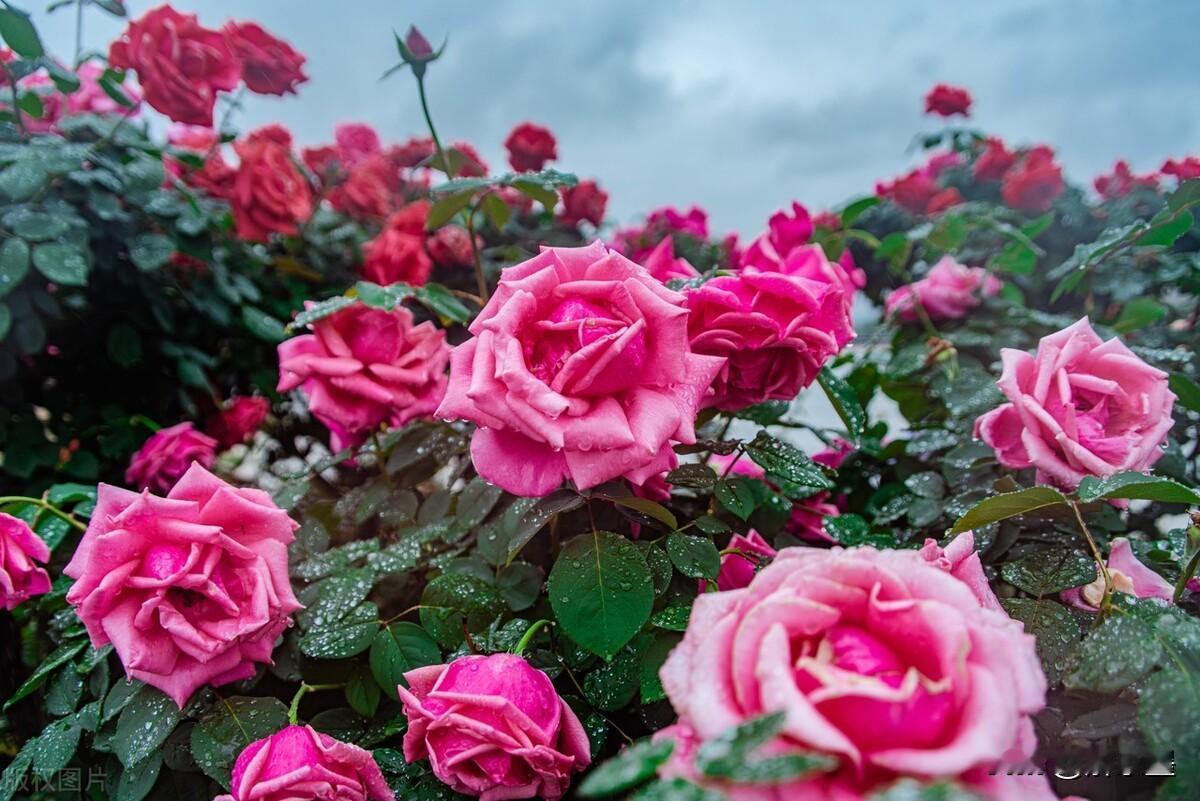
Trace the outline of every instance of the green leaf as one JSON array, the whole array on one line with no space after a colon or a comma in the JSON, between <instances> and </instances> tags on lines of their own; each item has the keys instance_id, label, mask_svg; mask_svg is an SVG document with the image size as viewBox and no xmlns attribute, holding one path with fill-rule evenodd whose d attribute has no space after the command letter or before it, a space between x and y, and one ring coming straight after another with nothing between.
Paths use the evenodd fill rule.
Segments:
<instances>
[{"instance_id":1,"label":"green leaf","mask_svg":"<svg viewBox=\"0 0 1200 801\"><path fill-rule=\"evenodd\" d=\"M396 308L403 300L414 295L414 290L412 286L402 282L384 286L366 281L360 281L355 284L354 291L359 301L370 307L389 310Z\"/></svg>"},{"instance_id":2,"label":"green leaf","mask_svg":"<svg viewBox=\"0 0 1200 801\"><path fill-rule=\"evenodd\" d=\"M741 783L759 783L774 784L797 779L812 773L831 770L839 764L836 759L827 755L797 750L778 755L754 759L752 753L770 740L778 733L784 722L784 713L780 712L752 719L731 729L704 743L696 752L695 766L704 776Z\"/></svg>"},{"instance_id":3,"label":"green leaf","mask_svg":"<svg viewBox=\"0 0 1200 801\"><path fill-rule=\"evenodd\" d=\"M315 659L342 659L361 653L369 648L379 628L378 609L374 603L364 602L340 620L318 628L314 627L300 639L299 646L302 653Z\"/></svg>"},{"instance_id":4,"label":"green leaf","mask_svg":"<svg viewBox=\"0 0 1200 801\"><path fill-rule=\"evenodd\" d=\"M375 570L371 566L349 570L320 581L318 597L300 616L301 627L331 628L361 604L370 592L374 584Z\"/></svg>"},{"instance_id":5,"label":"green leaf","mask_svg":"<svg viewBox=\"0 0 1200 801\"><path fill-rule=\"evenodd\" d=\"M130 259L138 269L144 272L150 272L158 269L168 263L175 250L174 242L168 237L161 234L148 233L138 235L132 239L129 245L129 251Z\"/></svg>"},{"instance_id":6,"label":"green leaf","mask_svg":"<svg viewBox=\"0 0 1200 801\"><path fill-rule=\"evenodd\" d=\"M638 632L650 616L654 598L652 575L641 552L628 539L615 533L599 531L574 538L563 547L551 571L548 582L550 602L558 621L573 641L601 657L610 658Z\"/></svg>"},{"instance_id":7,"label":"green leaf","mask_svg":"<svg viewBox=\"0 0 1200 801\"><path fill-rule=\"evenodd\" d=\"M658 768L667 761L674 749L676 743L670 739L653 740L645 739L632 744L613 757L595 767L578 786L577 793L584 798L597 798L609 796L637 787L655 776Z\"/></svg>"},{"instance_id":8,"label":"green leaf","mask_svg":"<svg viewBox=\"0 0 1200 801\"><path fill-rule=\"evenodd\" d=\"M252 306L243 306L241 313L243 322L251 333L264 341L274 344L281 342L286 338L286 330L283 324L274 317Z\"/></svg>"},{"instance_id":9,"label":"green leaf","mask_svg":"<svg viewBox=\"0 0 1200 801\"><path fill-rule=\"evenodd\" d=\"M1121 614L1113 614L1103 620L1074 651L1071 669L1064 677L1064 684L1069 689L1106 693L1118 692L1149 673L1163 657L1162 645L1154 636L1154 627L1138 617Z\"/></svg>"},{"instance_id":10,"label":"green leaf","mask_svg":"<svg viewBox=\"0 0 1200 801\"><path fill-rule=\"evenodd\" d=\"M113 796L113 801L141 801L153 788L161 771L163 763L163 755L162 751L156 751L145 760L137 765L131 766L122 771Z\"/></svg>"},{"instance_id":11,"label":"green leaf","mask_svg":"<svg viewBox=\"0 0 1200 801\"><path fill-rule=\"evenodd\" d=\"M44 53L44 49L36 29L29 15L10 6L0 8L0 35L12 50L20 55L31 59L41 57Z\"/></svg>"},{"instance_id":12,"label":"green leaf","mask_svg":"<svg viewBox=\"0 0 1200 801\"><path fill-rule=\"evenodd\" d=\"M70 227L64 219L45 212L25 211L9 217L14 233L27 240L34 241L44 241L56 239L66 233Z\"/></svg>"},{"instance_id":13,"label":"green leaf","mask_svg":"<svg viewBox=\"0 0 1200 801\"><path fill-rule=\"evenodd\" d=\"M381 689L373 678L371 670L363 665L356 665L350 671L344 691L345 698L352 709L364 718L369 718L373 717L378 708L381 698Z\"/></svg>"},{"instance_id":14,"label":"green leaf","mask_svg":"<svg viewBox=\"0 0 1200 801\"><path fill-rule=\"evenodd\" d=\"M706 489L712 487L718 478L715 472L710 466L703 464L684 464L669 472L666 477L667 483L680 487L699 489Z\"/></svg>"},{"instance_id":15,"label":"green leaf","mask_svg":"<svg viewBox=\"0 0 1200 801\"><path fill-rule=\"evenodd\" d=\"M113 751L126 767L140 763L161 747L163 743L183 717L182 712L172 699L159 690L148 685L142 687L133 697L121 712L112 741Z\"/></svg>"},{"instance_id":16,"label":"green leaf","mask_svg":"<svg viewBox=\"0 0 1200 801\"><path fill-rule=\"evenodd\" d=\"M398 699L397 686L407 684L402 675L416 668L441 663L441 654L437 645L424 629L412 623L400 622L391 624L377 632L370 649L369 662L371 671L381 688L394 700Z\"/></svg>"},{"instance_id":17,"label":"green leaf","mask_svg":"<svg viewBox=\"0 0 1200 801\"><path fill-rule=\"evenodd\" d=\"M673 532L666 538L666 550L672 562L681 574L690 578L701 579L716 579L720 566L720 554L712 541L705 537Z\"/></svg>"},{"instance_id":18,"label":"green leaf","mask_svg":"<svg viewBox=\"0 0 1200 801\"><path fill-rule=\"evenodd\" d=\"M30 255L29 245L22 239L15 237L8 237L0 247L0 298L5 297L23 281L29 271Z\"/></svg>"},{"instance_id":19,"label":"green leaf","mask_svg":"<svg viewBox=\"0 0 1200 801\"><path fill-rule=\"evenodd\" d=\"M864 212L880 203L880 198L876 196L868 196L852 202L845 206L840 213L841 222L844 227L850 227L855 220Z\"/></svg>"},{"instance_id":20,"label":"green leaf","mask_svg":"<svg viewBox=\"0 0 1200 801\"><path fill-rule=\"evenodd\" d=\"M32 746L32 767L36 775L47 780L65 767L75 753L80 739L81 728L73 716L53 722L37 737Z\"/></svg>"},{"instance_id":21,"label":"green leaf","mask_svg":"<svg viewBox=\"0 0 1200 801\"><path fill-rule=\"evenodd\" d=\"M85 255L77 246L57 243L38 244L33 251L33 264L44 277L57 284L68 286L82 286L87 284L89 266Z\"/></svg>"},{"instance_id":22,"label":"green leaf","mask_svg":"<svg viewBox=\"0 0 1200 801\"><path fill-rule=\"evenodd\" d=\"M818 373L818 381L826 393L835 410L845 425L852 441L857 443L866 426L866 414L859 401L857 394L851 386L826 366Z\"/></svg>"},{"instance_id":23,"label":"green leaf","mask_svg":"<svg viewBox=\"0 0 1200 801\"><path fill-rule=\"evenodd\" d=\"M1175 372L1170 374L1169 387L1176 394L1179 403L1191 411L1200 412L1200 385L1183 373ZM0 296L3 296L3 252L0 250Z\"/></svg>"},{"instance_id":24,"label":"green leaf","mask_svg":"<svg viewBox=\"0 0 1200 801\"><path fill-rule=\"evenodd\" d=\"M1001 567L1001 576L1007 582L1032 595L1045 596L1064 590L1083 586L1095 580L1097 573L1096 563L1081 551L1062 548L1036 550L1018 559L1007 562Z\"/></svg>"},{"instance_id":25,"label":"green leaf","mask_svg":"<svg viewBox=\"0 0 1200 801\"><path fill-rule=\"evenodd\" d=\"M1176 215L1168 213L1166 217L1160 221L1156 219L1151 221L1151 227L1138 237L1136 244L1142 246L1160 246L1169 247L1190 230L1194 222L1193 215L1188 210Z\"/></svg>"},{"instance_id":26,"label":"green leaf","mask_svg":"<svg viewBox=\"0 0 1200 801\"><path fill-rule=\"evenodd\" d=\"M426 221L426 227L427 231L433 231L449 222L452 218L469 205L475 193L476 189L468 189L440 196L431 206Z\"/></svg>"},{"instance_id":27,"label":"green leaf","mask_svg":"<svg viewBox=\"0 0 1200 801\"><path fill-rule=\"evenodd\" d=\"M420 302L436 314L443 320L464 324L470 321L472 314L469 308L456 297L444 286L434 283L426 283L416 289L415 296Z\"/></svg>"},{"instance_id":28,"label":"green leaf","mask_svg":"<svg viewBox=\"0 0 1200 801\"><path fill-rule=\"evenodd\" d=\"M674 514L660 504L649 499L635 496L623 496L619 497L608 497L613 503L628 508L659 522L671 529L678 529L678 523Z\"/></svg>"},{"instance_id":29,"label":"green leaf","mask_svg":"<svg viewBox=\"0 0 1200 801\"><path fill-rule=\"evenodd\" d=\"M1077 645L1080 639L1080 628L1067 607L1057 601L1022 598L1005 598L1001 603L1010 616L1024 624L1025 632L1035 637L1035 647L1048 681L1051 687L1058 684L1063 666L1067 657Z\"/></svg>"},{"instance_id":30,"label":"green leaf","mask_svg":"<svg viewBox=\"0 0 1200 801\"><path fill-rule=\"evenodd\" d=\"M12 312L6 304L0 303L0 341L3 341L11 328L12 318Z\"/></svg>"},{"instance_id":31,"label":"green leaf","mask_svg":"<svg viewBox=\"0 0 1200 801\"><path fill-rule=\"evenodd\" d=\"M493 227L498 231L504 228L511 216L511 209L500 196L494 193L487 193L481 201L482 210Z\"/></svg>"},{"instance_id":32,"label":"green leaf","mask_svg":"<svg viewBox=\"0 0 1200 801\"><path fill-rule=\"evenodd\" d=\"M650 645L640 653L640 698L643 705L654 703L664 700L666 696L660 677L660 671L670 653L682 639L681 633L659 633Z\"/></svg>"},{"instance_id":33,"label":"green leaf","mask_svg":"<svg viewBox=\"0 0 1200 801\"><path fill-rule=\"evenodd\" d=\"M1178 773L1189 772L1193 778L1196 774L1196 763L1200 756L1200 674L1194 665L1171 668L1161 671L1150 677L1139 693L1138 714L1140 727L1152 752L1160 759L1169 759L1173 754L1177 762L1187 760L1188 766L1177 765Z\"/></svg>"},{"instance_id":34,"label":"green leaf","mask_svg":"<svg viewBox=\"0 0 1200 801\"><path fill-rule=\"evenodd\" d=\"M760 430L755 439L745 446L746 454L769 474L776 476L796 485L818 489L831 489L834 485L818 465L799 449Z\"/></svg>"},{"instance_id":35,"label":"green leaf","mask_svg":"<svg viewBox=\"0 0 1200 801\"><path fill-rule=\"evenodd\" d=\"M0 190L12 200L18 202L28 200L37 194L45 185L49 179L49 174L41 163L30 160L16 162L0 172Z\"/></svg>"},{"instance_id":36,"label":"green leaf","mask_svg":"<svg viewBox=\"0 0 1200 801\"><path fill-rule=\"evenodd\" d=\"M86 647L87 642L67 642L60 646L43 661L9 699L4 702L3 710L7 711L12 705L26 697L38 689L55 669L71 660Z\"/></svg>"},{"instance_id":37,"label":"green leaf","mask_svg":"<svg viewBox=\"0 0 1200 801\"><path fill-rule=\"evenodd\" d=\"M52 58L43 57L40 61L41 66L45 68L58 90L64 94L70 94L78 90L81 85L81 81L75 73L60 64Z\"/></svg>"},{"instance_id":38,"label":"green leaf","mask_svg":"<svg viewBox=\"0 0 1200 801\"><path fill-rule=\"evenodd\" d=\"M20 95L18 99L17 105L26 115L35 119L41 119L45 111L44 105L40 97L36 92L28 91Z\"/></svg>"},{"instance_id":39,"label":"green leaf","mask_svg":"<svg viewBox=\"0 0 1200 801\"><path fill-rule=\"evenodd\" d=\"M1191 505L1200 505L1200 493L1176 481L1158 476L1135 472L1123 472L1103 479L1090 476L1085 477L1081 482L1077 492L1080 500L1085 501L1116 499L1146 500L1168 503L1179 503Z\"/></svg>"},{"instance_id":40,"label":"green leaf","mask_svg":"<svg viewBox=\"0 0 1200 801\"><path fill-rule=\"evenodd\" d=\"M1156 300L1149 297L1138 297L1125 304L1119 317L1113 325L1114 330L1122 334L1142 328L1163 318L1167 313L1166 307Z\"/></svg>"},{"instance_id":41,"label":"green leaf","mask_svg":"<svg viewBox=\"0 0 1200 801\"><path fill-rule=\"evenodd\" d=\"M1004 493L990 497L977 504L960 517L948 533L955 534L1019 515L1027 514L1050 506L1067 504L1067 498L1056 489L1046 486L1037 486L1013 492Z\"/></svg>"},{"instance_id":42,"label":"green leaf","mask_svg":"<svg viewBox=\"0 0 1200 801\"><path fill-rule=\"evenodd\" d=\"M287 327L288 332L299 329L352 305L356 302L355 298L340 295L316 303L296 315L294 319Z\"/></svg>"},{"instance_id":43,"label":"green leaf","mask_svg":"<svg viewBox=\"0 0 1200 801\"><path fill-rule=\"evenodd\" d=\"M608 712L617 711L631 702L639 690L637 656L629 649L623 649L610 661L602 664L587 674L583 683L584 696L593 707Z\"/></svg>"},{"instance_id":44,"label":"green leaf","mask_svg":"<svg viewBox=\"0 0 1200 801\"><path fill-rule=\"evenodd\" d=\"M755 498L747 479L738 477L719 481L714 488L714 495L723 507L742 520L747 520L756 506Z\"/></svg>"},{"instance_id":45,"label":"green leaf","mask_svg":"<svg viewBox=\"0 0 1200 801\"><path fill-rule=\"evenodd\" d=\"M123 367L130 367L138 363L141 359L143 354L140 336L136 330L127 323L117 323L110 331L107 340L106 347L109 357L117 364Z\"/></svg>"},{"instance_id":46,"label":"green leaf","mask_svg":"<svg viewBox=\"0 0 1200 801\"><path fill-rule=\"evenodd\" d=\"M200 717L190 735L190 743L192 754L201 770L226 789L230 788L231 769L236 758L246 746L285 727L288 722L288 711L282 701L272 697L235 696L220 699Z\"/></svg>"},{"instance_id":47,"label":"green leaf","mask_svg":"<svg viewBox=\"0 0 1200 801\"><path fill-rule=\"evenodd\" d=\"M464 630L475 632L485 630L491 623L504 615L508 607L495 588L472 575L444 573L428 583L421 597L421 607L419 614L422 625L443 648L456 648L464 640Z\"/></svg>"},{"instance_id":48,"label":"green leaf","mask_svg":"<svg viewBox=\"0 0 1200 801\"><path fill-rule=\"evenodd\" d=\"M871 794L866 801L987 801L984 797L954 784L942 782L924 784L915 779L907 778L898 781L886 788Z\"/></svg>"},{"instance_id":49,"label":"green leaf","mask_svg":"<svg viewBox=\"0 0 1200 801\"><path fill-rule=\"evenodd\" d=\"M673 778L656 781L641 788L628 797L628 801L726 801L727 796L719 791L703 788L682 778Z\"/></svg>"},{"instance_id":50,"label":"green leaf","mask_svg":"<svg viewBox=\"0 0 1200 801\"><path fill-rule=\"evenodd\" d=\"M995 256L988 261L988 266L995 271L1021 275L1029 275L1035 270L1038 258L1037 253L1022 242L1010 240Z\"/></svg>"}]
</instances>

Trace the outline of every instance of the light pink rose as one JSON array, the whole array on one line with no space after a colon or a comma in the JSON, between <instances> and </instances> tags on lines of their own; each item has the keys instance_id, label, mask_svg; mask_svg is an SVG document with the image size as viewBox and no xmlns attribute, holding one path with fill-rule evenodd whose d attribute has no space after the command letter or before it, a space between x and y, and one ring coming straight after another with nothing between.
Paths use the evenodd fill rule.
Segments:
<instances>
[{"instance_id":1,"label":"light pink rose","mask_svg":"<svg viewBox=\"0 0 1200 801\"><path fill-rule=\"evenodd\" d=\"M396 428L415 418L431 414L441 400L446 386L445 366L450 352L445 342L445 332L428 321L415 326L410 310L400 306L390 311L355 304L312 323L312 333L288 339L278 346L280 362L279 392L285 392L300 387L307 397L311 413L331 430L331 445L335 451L357 445L385 421Z\"/></svg>"},{"instance_id":2,"label":"light pink rose","mask_svg":"<svg viewBox=\"0 0 1200 801\"><path fill-rule=\"evenodd\" d=\"M1001 351L1003 370L997 385L1010 401L976 419L974 435L993 447L1001 464L1014 468L1037 467L1037 481L1048 482L1068 491L1076 488L1084 476L1107 476L1124 471L1146 471L1161 457L1161 443L1172 426L1172 409L1176 397L1168 388L1168 374L1145 363L1116 338L1103 342L1085 317L1065 329L1042 338L1034 355L1009 348Z\"/></svg>"},{"instance_id":3,"label":"light pink rose","mask_svg":"<svg viewBox=\"0 0 1200 801\"><path fill-rule=\"evenodd\" d=\"M422 667L403 674L409 687L397 687L409 725L403 741L403 754L408 762L429 758L434 774L456 792L477 796L483 801L534 798L556 801L567 791L571 774L585 768L591 761L588 737L572 709L559 697L548 677L515 654L500 653L489 656L463 656L449 664Z\"/></svg>"},{"instance_id":4,"label":"light pink rose","mask_svg":"<svg viewBox=\"0 0 1200 801\"><path fill-rule=\"evenodd\" d=\"M1172 603L1174 598L1174 588L1167 580L1137 559L1127 538L1117 537L1112 540L1106 565L1115 591L1141 598L1156 598ZM1098 573L1094 581L1084 586L1067 590L1061 593L1063 601L1085 611L1099 611L1105 591L1104 576Z\"/></svg>"},{"instance_id":5,"label":"light pink rose","mask_svg":"<svg viewBox=\"0 0 1200 801\"><path fill-rule=\"evenodd\" d=\"M88 61L79 67L76 74L80 81L80 88L73 93L67 96L67 107L70 114L88 113L101 114L116 114L124 116L136 116L138 112L137 106L143 101L140 88L128 80L121 88L125 95L134 103L134 107L128 108L118 103L104 91L100 84L100 80L106 69L100 62Z\"/></svg>"},{"instance_id":6,"label":"light pink rose","mask_svg":"<svg viewBox=\"0 0 1200 801\"><path fill-rule=\"evenodd\" d=\"M756 530L750 530L746 535L736 534L732 537L727 550L731 552L722 553L717 581L719 591L739 589L747 587L760 567L768 563L776 555L776 551Z\"/></svg>"},{"instance_id":7,"label":"light pink rose","mask_svg":"<svg viewBox=\"0 0 1200 801\"><path fill-rule=\"evenodd\" d=\"M132 457L125 475L126 483L139 489L149 489L156 492L167 492L195 461L207 468L213 464L218 442L213 438L196 430L191 422L186 421L155 432Z\"/></svg>"},{"instance_id":8,"label":"light pink rose","mask_svg":"<svg viewBox=\"0 0 1200 801\"><path fill-rule=\"evenodd\" d=\"M840 284L748 267L735 276L721 276L686 292L692 351L703 354L726 357L726 363L712 385L712 391L705 400L705 406L731 412L768 400L791 400L815 379L821 367L855 335Z\"/></svg>"},{"instance_id":9,"label":"light pink rose","mask_svg":"<svg viewBox=\"0 0 1200 801\"><path fill-rule=\"evenodd\" d=\"M1024 764L1036 746L1031 716L1044 707L1046 686L1031 636L1005 614L982 604L971 586L913 550L785 548L744 589L698 596L685 635L659 672L665 690L679 717L679 725L664 736L676 737L682 747L666 772L689 775L688 753L696 746L754 717L781 711L786 716L781 732L760 750L763 756L813 750L833 756L839 764L832 772L778 785L710 782L731 799L857 801L902 776L958 780L996 800L1049 801L1055 798L1043 776L1017 787L1008 777L986 775L1000 764Z\"/></svg>"},{"instance_id":10,"label":"light pink rose","mask_svg":"<svg viewBox=\"0 0 1200 801\"><path fill-rule=\"evenodd\" d=\"M960 319L981 303L981 298L995 295L1001 288L1002 282L983 268L963 266L948 256L944 256L922 279L896 289L887 298L885 304L885 317L896 317L907 322L919 321L920 317L918 305L924 309L930 319Z\"/></svg>"},{"instance_id":11,"label":"light pink rose","mask_svg":"<svg viewBox=\"0 0 1200 801\"><path fill-rule=\"evenodd\" d=\"M300 799L336 799L340 801L395 801L395 795L386 782L373 756L369 751L316 731L309 726L291 725L270 736L251 743L238 756L232 771L231 793L217 796L213 801L296 801Z\"/></svg>"},{"instance_id":12,"label":"light pink rose","mask_svg":"<svg viewBox=\"0 0 1200 801\"><path fill-rule=\"evenodd\" d=\"M813 232L813 222L806 208L798 202L793 202L790 215L787 210L779 210L769 218L767 232L761 235L752 242L741 255L740 267L752 266L762 270L776 270L788 255L796 248L807 243Z\"/></svg>"},{"instance_id":13,"label":"light pink rose","mask_svg":"<svg viewBox=\"0 0 1200 801\"><path fill-rule=\"evenodd\" d=\"M839 437L834 439L830 445L818 452L813 454L811 458L815 462L835 470L839 468L855 449L853 444Z\"/></svg>"},{"instance_id":14,"label":"light pink rose","mask_svg":"<svg viewBox=\"0 0 1200 801\"><path fill-rule=\"evenodd\" d=\"M673 279L689 279L698 277L699 273L695 269L686 259L675 256L674 247L674 240L668 236L663 239L642 261L643 265L652 276L664 283Z\"/></svg>"},{"instance_id":15,"label":"light pink rose","mask_svg":"<svg viewBox=\"0 0 1200 801\"><path fill-rule=\"evenodd\" d=\"M47 562L50 557L49 548L31 529L25 521L8 514L0 513L0 604L4 609L11 610L29 598L47 593L51 587L51 581L46 571L37 564Z\"/></svg>"},{"instance_id":16,"label":"light pink rose","mask_svg":"<svg viewBox=\"0 0 1200 801\"><path fill-rule=\"evenodd\" d=\"M215 686L251 677L258 663L270 663L275 640L290 624L290 614L300 608L289 583L287 547L298 525L261 490L231 486L195 463L164 498L101 484L89 526L64 573L76 580L67 595L97 649L111 642L129 676L158 687L182 708L195 689L207 684Z\"/></svg>"},{"instance_id":17,"label":"light pink rose","mask_svg":"<svg viewBox=\"0 0 1200 801\"><path fill-rule=\"evenodd\" d=\"M636 485L677 465L673 444L695 442L694 421L702 397L725 359L693 353L688 341L684 296L669 290L641 267L598 242L580 248L544 248L538 256L503 271L495 294L469 327L473 337L453 350L449 386L436 416L470 420L479 426L472 438L471 452L476 469L486 480L520 496L544 496L568 477L581 490L623 475Z\"/></svg>"},{"instance_id":18,"label":"light pink rose","mask_svg":"<svg viewBox=\"0 0 1200 801\"><path fill-rule=\"evenodd\" d=\"M992 590L984 572L980 558L975 549L973 532L967 531L957 535L944 549L931 538L927 538L919 552L924 560L957 578L969 587L982 607L1002 613L1003 608Z\"/></svg>"}]
</instances>

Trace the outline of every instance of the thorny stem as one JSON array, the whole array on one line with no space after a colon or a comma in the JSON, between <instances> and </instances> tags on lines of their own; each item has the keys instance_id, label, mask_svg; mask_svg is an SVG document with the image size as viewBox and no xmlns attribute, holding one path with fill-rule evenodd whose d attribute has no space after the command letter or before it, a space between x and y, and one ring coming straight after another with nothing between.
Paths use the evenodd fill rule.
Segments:
<instances>
[{"instance_id":1,"label":"thorny stem","mask_svg":"<svg viewBox=\"0 0 1200 801\"><path fill-rule=\"evenodd\" d=\"M336 683L311 685L303 682L293 698L289 708L288 717L290 723L294 725L298 723L298 714L300 702L304 696L310 692L337 689L345 687L345 683Z\"/></svg>"},{"instance_id":2,"label":"thorny stem","mask_svg":"<svg viewBox=\"0 0 1200 801\"><path fill-rule=\"evenodd\" d=\"M4 496L0 498L0 505L12 503L28 503L38 506L62 519L80 531L86 531L87 526L82 522L77 519L71 514L63 511L51 504L46 499L24 496Z\"/></svg>"},{"instance_id":3,"label":"thorny stem","mask_svg":"<svg viewBox=\"0 0 1200 801\"><path fill-rule=\"evenodd\" d=\"M1069 503L1081 532L1089 545L1090 550L1104 581L1105 590L1101 605L1101 610L1106 613L1111 605L1111 598L1113 590L1113 585L1111 575L1095 541L1083 518L1077 502L1071 501Z\"/></svg>"}]
</instances>

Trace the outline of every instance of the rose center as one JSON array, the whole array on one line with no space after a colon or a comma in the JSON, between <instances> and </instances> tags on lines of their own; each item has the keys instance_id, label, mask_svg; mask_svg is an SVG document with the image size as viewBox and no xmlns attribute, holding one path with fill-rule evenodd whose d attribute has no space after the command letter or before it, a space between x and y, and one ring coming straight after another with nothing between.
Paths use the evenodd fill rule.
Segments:
<instances>
[{"instance_id":1,"label":"rose center","mask_svg":"<svg viewBox=\"0 0 1200 801\"><path fill-rule=\"evenodd\" d=\"M600 396L614 394L639 385L647 358L646 326L640 321L630 322L617 312L590 300L569 298L559 303L537 326L525 349L526 361L532 373L556 391L573 396Z\"/></svg>"}]
</instances>

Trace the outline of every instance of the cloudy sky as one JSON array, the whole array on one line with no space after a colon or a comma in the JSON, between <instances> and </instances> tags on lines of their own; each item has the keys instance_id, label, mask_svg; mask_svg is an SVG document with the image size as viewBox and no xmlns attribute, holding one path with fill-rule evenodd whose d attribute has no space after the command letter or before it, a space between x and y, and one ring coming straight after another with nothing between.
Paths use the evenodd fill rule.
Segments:
<instances>
[{"instance_id":1,"label":"cloudy sky","mask_svg":"<svg viewBox=\"0 0 1200 801\"><path fill-rule=\"evenodd\" d=\"M430 69L431 105L444 138L471 140L497 168L503 162L501 142L512 125L527 118L547 125L559 136L560 168L600 179L611 193L610 216L625 221L656 205L698 203L710 210L715 229L754 234L772 210L796 198L817 209L870 191L875 178L895 174L914 159L908 147L916 133L932 124L920 115L924 90L939 80L963 84L975 94L977 125L1015 142L1053 142L1072 177L1085 180L1123 156L1138 169L1156 168L1167 155L1200 152L1200 52L1200 4L1186 0L1007 0L1001 4L863 0L856 3L704 0L616 0L593 2L427 0L175 0L177 9L198 11L203 22L215 26L232 17L256 20L307 54L310 79L296 98L251 98L234 122L242 128L276 120L289 126L304 145L328 140L335 122L358 119L374 124L387 139L401 139L422 130L412 77L406 73L380 83L378 77L397 59L390 32L416 22L435 42L449 36L447 54ZM74 48L74 10L36 17L51 50L69 57ZM93 9L85 19L85 46L102 50L124 25ZM153 4L129 0L135 17Z\"/></svg>"}]
</instances>

